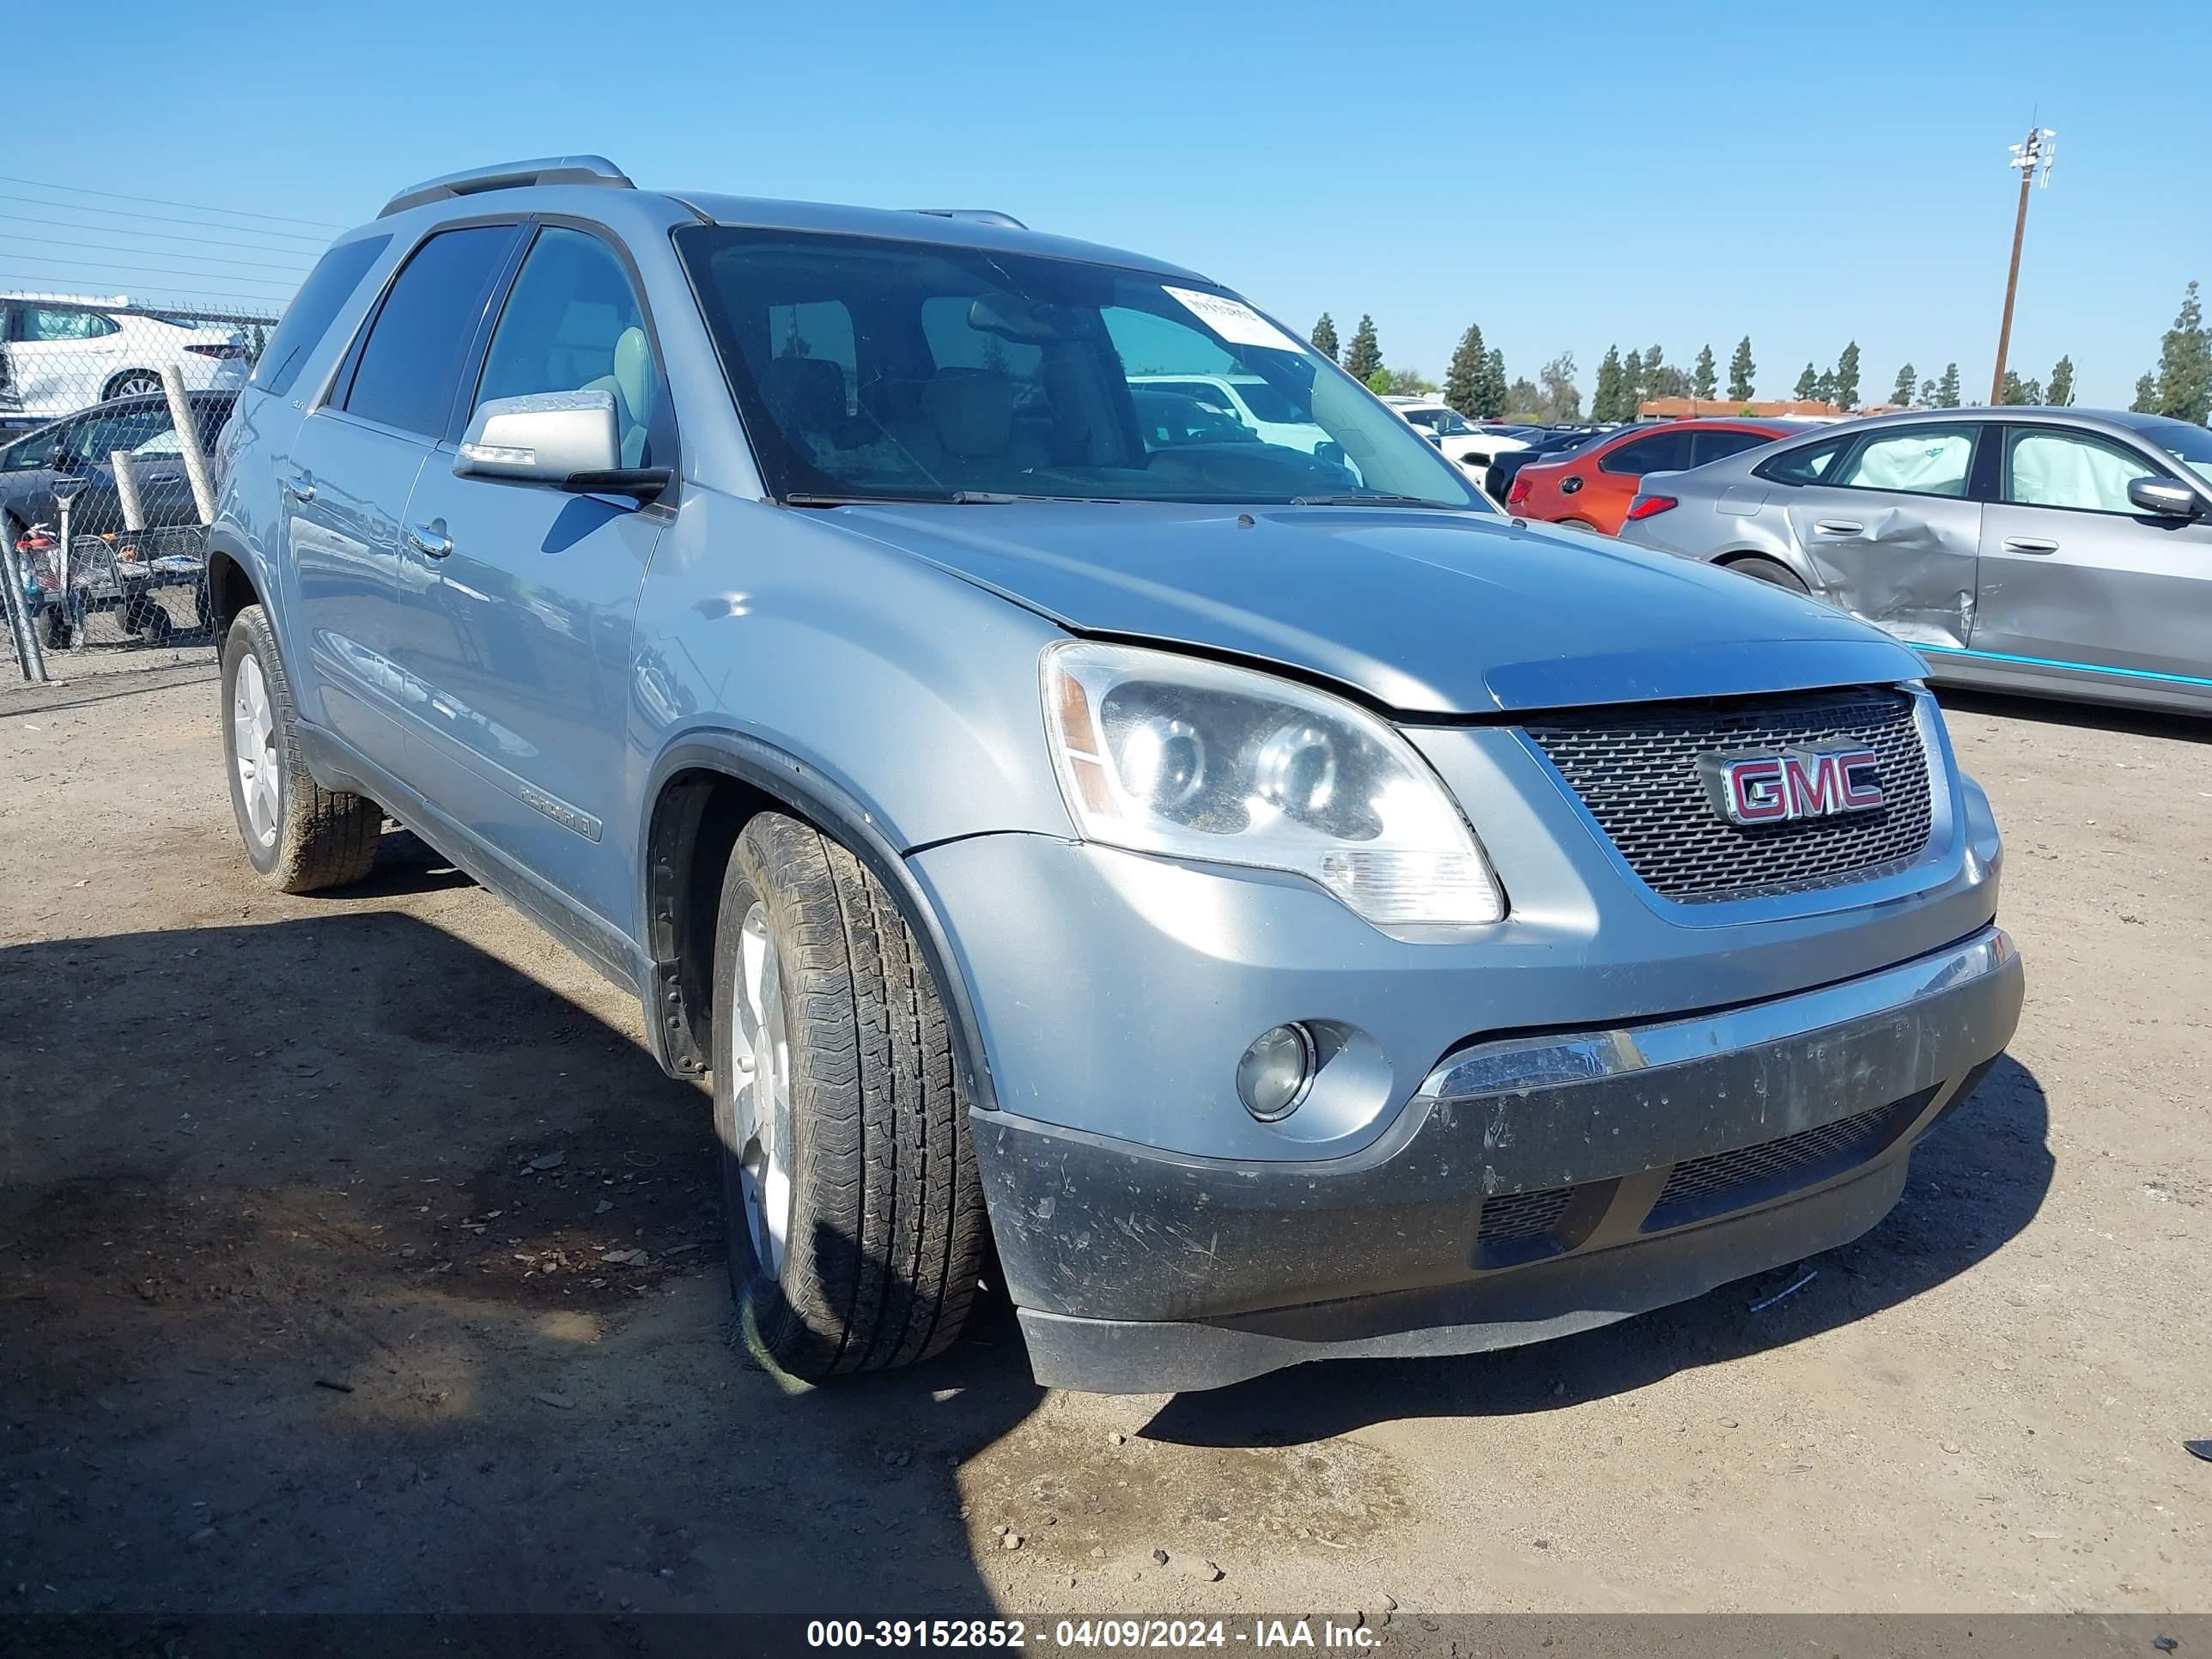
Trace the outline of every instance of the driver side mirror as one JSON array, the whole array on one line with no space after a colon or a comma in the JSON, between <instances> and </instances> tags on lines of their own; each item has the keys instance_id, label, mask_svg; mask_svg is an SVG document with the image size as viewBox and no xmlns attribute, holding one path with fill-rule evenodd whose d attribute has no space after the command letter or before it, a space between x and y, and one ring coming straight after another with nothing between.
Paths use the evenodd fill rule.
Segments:
<instances>
[{"instance_id":1,"label":"driver side mirror","mask_svg":"<svg viewBox=\"0 0 2212 1659\"><path fill-rule=\"evenodd\" d=\"M2127 491L2130 502L2142 514L2162 518L2194 519L2201 515L2203 506L2200 497L2188 487L2174 481L2152 477L2142 477L2130 482Z\"/></svg>"},{"instance_id":2,"label":"driver side mirror","mask_svg":"<svg viewBox=\"0 0 2212 1659\"><path fill-rule=\"evenodd\" d=\"M628 495L647 501L659 495L672 479L671 469L623 467L614 394L601 389L535 394L488 400L477 410L465 434L453 469L455 476L548 486L571 493Z\"/></svg>"}]
</instances>

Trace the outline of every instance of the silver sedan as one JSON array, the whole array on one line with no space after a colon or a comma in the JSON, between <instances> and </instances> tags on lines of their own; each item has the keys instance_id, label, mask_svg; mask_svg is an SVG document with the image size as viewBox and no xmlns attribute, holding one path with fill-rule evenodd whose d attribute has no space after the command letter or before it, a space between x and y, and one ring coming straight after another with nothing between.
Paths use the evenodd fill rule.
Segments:
<instances>
[{"instance_id":1,"label":"silver sedan","mask_svg":"<svg viewBox=\"0 0 2212 1659\"><path fill-rule=\"evenodd\" d=\"M1620 539L1818 596L1885 629L1921 652L1934 680L2038 695L2212 712L2212 431L2181 421L2134 413L2008 407L1919 412L1856 422L1682 472L1647 475L1620 532Z\"/></svg>"}]
</instances>

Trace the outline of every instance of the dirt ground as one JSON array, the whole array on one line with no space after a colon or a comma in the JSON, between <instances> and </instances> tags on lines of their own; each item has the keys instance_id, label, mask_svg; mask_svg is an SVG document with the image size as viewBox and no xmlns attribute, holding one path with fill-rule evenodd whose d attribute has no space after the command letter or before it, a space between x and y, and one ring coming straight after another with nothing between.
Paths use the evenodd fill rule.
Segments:
<instances>
[{"instance_id":1,"label":"dirt ground","mask_svg":"<svg viewBox=\"0 0 2212 1659\"><path fill-rule=\"evenodd\" d=\"M1314 1366L1207 1395L1108 1399L1038 1390L1002 1313L945 1361L911 1373L787 1396L731 1347L703 1096L662 1077L639 1046L637 1007L403 835L370 884L337 898L273 898L251 884L222 790L212 670L191 661L0 697L0 1608L26 1611L767 1609L1278 1611L1745 1610L2156 1611L2212 1609L2212 1469L2180 1443L2212 1432L2212 1338L2203 1316L2211 1257L2212 726L1978 701L1952 710L1958 747L1995 798L2008 842L2005 915L2029 963L2029 1006L2011 1059L1917 1158L1906 1203L1793 1297L1753 1312L1795 1270L1601 1332L1471 1360Z\"/></svg>"}]
</instances>

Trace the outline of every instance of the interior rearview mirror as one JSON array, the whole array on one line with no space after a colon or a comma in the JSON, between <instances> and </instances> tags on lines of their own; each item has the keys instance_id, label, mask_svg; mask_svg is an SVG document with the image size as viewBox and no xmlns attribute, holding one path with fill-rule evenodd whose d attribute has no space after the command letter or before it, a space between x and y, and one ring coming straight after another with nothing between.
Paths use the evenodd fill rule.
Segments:
<instances>
[{"instance_id":1,"label":"interior rearview mirror","mask_svg":"<svg viewBox=\"0 0 2212 1659\"><path fill-rule=\"evenodd\" d=\"M2175 481L2152 477L2134 478L2128 486L2128 495L2131 504L2141 513L2159 517L2194 519L2203 510L2201 498L2188 487Z\"/></svg>"},{"instance_id":2,"label":"interior rearview mirror","mask_svg":"<svg viewBox=\"0 0 2212 1659\"><path fill-rule=\"evenodd\" d=\"M614 394L597 389L542 393L489 400L477 408L465 431L453 469L457 476L544 485L574 493L629 495L644 500L659 495L671 481L670 469L623 467Z\"/></svg>"}]
</instances>

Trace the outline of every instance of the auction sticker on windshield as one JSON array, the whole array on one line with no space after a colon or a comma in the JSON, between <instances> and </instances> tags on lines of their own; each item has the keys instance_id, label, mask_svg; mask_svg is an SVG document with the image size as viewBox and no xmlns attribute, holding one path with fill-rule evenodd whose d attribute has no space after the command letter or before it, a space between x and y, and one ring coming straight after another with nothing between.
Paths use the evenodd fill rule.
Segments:
<instances>
[{"instance_id":1,"label":"auction sticker on windshield","mask_svg":"<svg viewBox=\"0 0 2212 1659\"><path fill-rule=\"evenodd\" d=\"M1220 337L1231 343L1292 351L1301 350L1298 343L1240 301L1216 294L1167 287L1164 290L1200 319Z\"/></svg>"}]
</instances>

